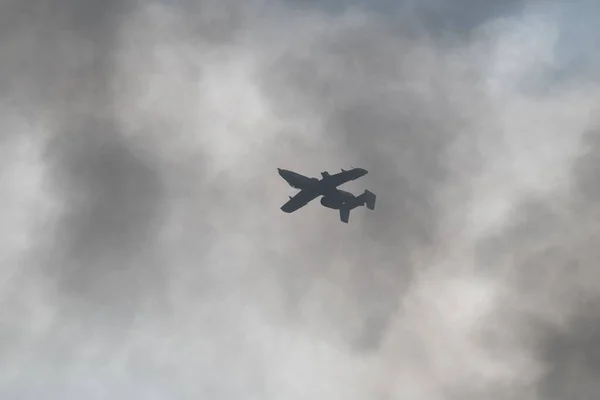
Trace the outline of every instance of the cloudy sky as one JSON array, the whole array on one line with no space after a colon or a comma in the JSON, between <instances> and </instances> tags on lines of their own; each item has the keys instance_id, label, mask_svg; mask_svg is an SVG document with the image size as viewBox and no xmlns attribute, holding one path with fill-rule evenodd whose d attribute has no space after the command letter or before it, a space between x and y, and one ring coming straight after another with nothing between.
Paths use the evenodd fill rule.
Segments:
<instances>
[{"instance_id":1,"label":"cloudy sky","mask_svg":"<svg viewBox=\"0 0 600 400\"><path fill-rule=\"evenodd\" d=\"M593 400L600 394L600 205L600 44L600 6L597 1L374 0L369 2L333 0L289 1L279 0L4 0L0 6L0 211L4 228L0 234L0 391L1 399L58 399L455 400ZM355 209L348 225L340 223L338 215L314 202L293 215L278 210L294 191L276 174L277 166L312 176L350 166L366 167L371 173L345 187L357 193L367 188L378 195L377 210Z\"/></svg>"}]
</instances>

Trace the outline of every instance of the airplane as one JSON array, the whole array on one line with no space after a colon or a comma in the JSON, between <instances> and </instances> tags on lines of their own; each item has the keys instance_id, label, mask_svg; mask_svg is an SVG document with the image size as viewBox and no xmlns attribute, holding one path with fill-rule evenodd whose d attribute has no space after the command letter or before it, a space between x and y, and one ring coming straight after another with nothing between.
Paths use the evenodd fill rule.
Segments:
<instances>
[{"instance_id":1,"label":"airplane","mask_svg":"<svg viewBox=\"0 0 600 400\"><path fill-rule=\"evenodd\" d=\"M278 168L279 175L292 187L301 190L280 208L287 213L292 213L310 202L320 196L327 197L327 200L321 200L328 204L340 206L340 216L342 220L347 220L345 202L349 204L357 204L348 210L353 209L368 199L370 205L372 202L374 208L374 195L369 191L370 195L362 195L356 198L360 200L352 201L353 195L347 192L340 191L337 187L345 183L360 178L369 172L362 168L353 168L349 170L342 169L340 173L331 175L327 171L321 172L321 179L307 177L298 173L284 169ZM345 217L342 219L342 212Z\"/></svg>"}]
</instances>

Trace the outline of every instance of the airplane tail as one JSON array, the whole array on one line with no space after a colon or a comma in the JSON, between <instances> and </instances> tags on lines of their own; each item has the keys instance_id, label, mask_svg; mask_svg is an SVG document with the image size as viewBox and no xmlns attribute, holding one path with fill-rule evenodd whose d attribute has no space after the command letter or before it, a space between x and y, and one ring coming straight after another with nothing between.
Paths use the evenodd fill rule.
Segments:
<instances>
[{"instance_id":1,"label":"airplane tail","mask_svg":"<svg viewBox=\"0 0 600 400\"><path fill-rule=\"evenodd\" d=\"M370 210L374 210L375 208L376 199L376 195L368 190L365 190L363 194L359 195L358 198L362 204L362 205L366 205L366 207Z\"/></svg>"},{"instance_id":2,"label":"airplane tail","mask_svg":"<svg viewBox=\"0 0 600 400\"><path fill-rule=\"evenodd\" d=\"M364 205L370 210L375 210L376 195L368 190L365 190L361 195L357 196L357 200L359 200L359 205ZM352 208L345 207L341 207L339 210L340 220L345 223L349 222L350 213L351 209L355 207L354 205Z\"/></svg>"}]
</instances>

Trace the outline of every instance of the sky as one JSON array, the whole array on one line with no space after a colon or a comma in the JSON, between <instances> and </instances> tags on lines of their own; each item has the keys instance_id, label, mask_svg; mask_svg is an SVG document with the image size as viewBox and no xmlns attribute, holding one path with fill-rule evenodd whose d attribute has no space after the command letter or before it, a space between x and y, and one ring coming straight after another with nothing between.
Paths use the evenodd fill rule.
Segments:
<instances>
[{"instance_id":1,"label":"sky","mask_svg":"<svg viewBox=\"0 0 600 400\"><path fill-rule=\"evenodd\" d=\"M593 1L530 1L480 2L469 0L388 1L180 0L5 0L0 6L0 211L4 227L0 236L0 397L4 399L257 399L588 400L600 394L600 275L597 264L600 235L600 146L598 44L600 5ZM355 209L348 225L316 201L290 215L278 209L295 192L276 172L281 167L312 176L352 166L366 168L370 174L343 187L358 194L366 188L377 194L377 210Z\"/></svg>"}]
</instances>

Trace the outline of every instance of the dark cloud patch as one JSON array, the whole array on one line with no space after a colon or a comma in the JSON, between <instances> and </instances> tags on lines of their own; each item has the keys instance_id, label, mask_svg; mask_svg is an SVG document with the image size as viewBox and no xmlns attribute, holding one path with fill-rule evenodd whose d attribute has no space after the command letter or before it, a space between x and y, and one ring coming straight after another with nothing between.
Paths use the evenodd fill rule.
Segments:
<instances>
[{"instance_id":1,"label":"dark cloud patch","mask_svg":"<svg viewBox=\"0 0 600 400\"><path fill-rule=\"evenodd\" d=\"M600 170L600 130L591 130L583 137L583 154L576 164L574 168L575 181L577 190L575 194L585 203L593 207L597 207L598 201L600 201L600 183L598 180L598 173Z\"/></svg>"},{"instance_id":2,"label":"dark cloud patch","mask_svg":"<svg viewBox=\"0 0 600 400\"><path fill-rule=\"evenodd\" d=\"M249 0L242 3L230 0L206 0L202 1L186 0L169 0L161 3L170 7L177 13L183 9L186 13L185 26L180 27L198 43L205 43L213 46L228 45L243 37L245 28L251 30L251 25L257 20L269 13L273 6L278 5L278 1Z\"/></svg>"},{"instance_id":3,"label":"dark cloud patch","mask_svg":"<svg viewBox=\"0 0 600 400\"><path fill-rule=\"evenodd\" d=\"M40 0L30 0L24 1L10 0L2 3L7 13L3 15L3 21L15 24L26 21L30 18L40 18L44 17L48 24L53 24L59 21L65 22L66 26L83 34L87 33L93 37L100 35L111 35L115 33L112 29L119 16L124 15L135 3L127 0L123 1L113 0L104 1L96 0L58 0L54 1ZM8 19L7 15L13 17Z\"/></svg>"},{"instance_id":4,"label":"dark cloud patch","mask_svg":"<svg viewBox=\"0 0 600 400\"><path fill-rule=\"evenodd\" d=\"M73 103L83 103L80 93L93 90L95 99L106 95L116 37L121 20L132 9L133 1L63 0L54 1L36 0L4 2L0 7L2 33L0 40L4 62L0 69L0 87L5 88L12 101L24 107L31 108L33 102L40 102L53 109L57 107L71 107Z\"/></svg>"},{"instance_id":5,"label":"dark cloud patch","mask_svg":"<svg viewBox=\"0 0 600 400\"><path fill-rule=\"evenodd\" d=\"M410 0L375 0L371 1L361 0L311 0L303 3L303 7L311 8L318 7L334 14L342 13L350 8L359 7L387 17L409 30L419 30L423 29L439 37L446 35L452 36L457 35L461 36L470 34L473 30L486 23L497 18L508 17L518 13L529 0L510 0L499 2L471 0L430 0L426 1Z\"/></svg>"},{"instance_id":6,"label":"dark cloud patch","mask_svg":"<svg viewBox=\"0 0 600 400\"><path fill-rule=\"evenodd\" d=\"M58 257L46 272L51 276L58 276L62 293L93 305L112 304L114 310L133 310L139 294L144 292L144 283L153 281L138 276L152 277L156 275L156 262L148 253L160 208L161 182L150 162L137 154L135 147L121 136L113 114L113 94L110 90L114 72L114 54L117 36L122 20L132 8L133 3L129 1L60 0L55 2L33 0L10 5L12 11L14 34L6 39L10 71L2 76L12 78L13 98L29 107L37 105L58 129L48 152L48 159L54 168L56 182L65 201L66 217L60 224L53 251ZM130 270L133 264L147 267L146 275ZM11 50L17 60L12 62Z\"/></svg>"},{"instance_id":7,"label":"dark cloud patch","mask_svg":"<svg viewBox=\"0 0 600 400\"><path fill-rule=\"evenodd\" d=\"M415 11L418 16L422 19L425 27L437 33L449 34L453 35L458 34L470 33L483 24L497 18L507 17L515 14L522 9L523 5L527 4L527 0L511 0L499 2L489 2L474 0L452 0L448 1L440 0L434 1L416 2Z\"/></svg>"},{"instance_id":8,"label":"dark cloud patch","mask_svg":"<svg viewBox=\"0 0 600 400\"><path fill-rule=\"evenodd\" d=\"M536 386L540 396L546 399L591 399L600 388L600 353L596 350L600 344L600 337L597 332L600 325L600 315L597 311L600 275L596 267L599 254L596 242L600 236L600 226L597 222L600 194L597 177L600 166L600 141L596 130L592 129L582 136L581 156L573 163L571 191L565 196L529 196L516 207L505 229L499 234L481 242L479 252L483 265L509 265L508 269L487 271L499 279L506 279L518 298L507 307L517 315L514 330L525 342L524 351L531 351L540 363L543 373Z\"/></svg>"},{"instance_id":9,"label":"dark cloud patch","mask_svg":"<svg viewBox=\"0 0 600 400\"><path fill-rule=\"evenodd\" d=\"M117 0L99 1L101 0L85 0L81 1L69 0L60 0L57 2L52 2L52 6L60 10L64 10L67 23L76 31L89 37L95 41L107 43L112 42L122 20L134 6L134 2L130 0L121 1Z\"/></svg>"},{"instance_id":10,"label":"dark cloud patch","mask_svg":"<svg viewBox=\"0 0 600 400\"><path fill-rule=\"evenodd\" d=\"M133 309L144 296L160 296L160 284L163 280L154 248L156 235L161 226L164 209L163 188L159 174L149 157L134 143L121 136L110 122L96 121L85 121L79 128L56 138L50 149L50 157L55 169L56 182L64 199L65 216L59 228L55 248L59 255L58 270L46 272L58 277L62 292L76 303L80 301L99 306L106 306L115 311Z\"/></svg>"},{"instance_id":11,"label":"dark cloud patch","mask_svg":"<svg viewBox=\"0 0 600 400\"><path fill-rule=\"evenodd\" d=\"M596 299L581 303L573 316L568 319L565 326L544 333L541 346L542 358L546 371L545 377L540 386L540 397L551 400L574 399L579 400L595 398L600 390L600 314L598 310L599 303Z\"/></svg>"},{"instance_id":12,"label":"dark cloud patch","mask_svg":"<svg viewBox=\"0 0 600 400\"><path fill-rule=\"evenodd\" d=\"M584 135L582 148L583 154L573 167L574 181L573 202L571 206L579 222L572 221L576 226L570 237L566 235L564 243L558 243L564 253L571 253L571 262L565 265L565 270L554 292L550 294L568 300L570 304L569 313L564 324L556 328L543 331L541 335L541 358L548 372L540 384L540 390L542 397L550 399L586 399L595 397L600 390L600 314L598 310L598 299L600 275L597 270L597 260L600 253L596 244L600 234L600 225L596 222L599 209L600 187L597 183L600 166L600 136L595 128ZM556 260L548 260L548 265L556 265Z\"/></svg>"}]
</instances>

